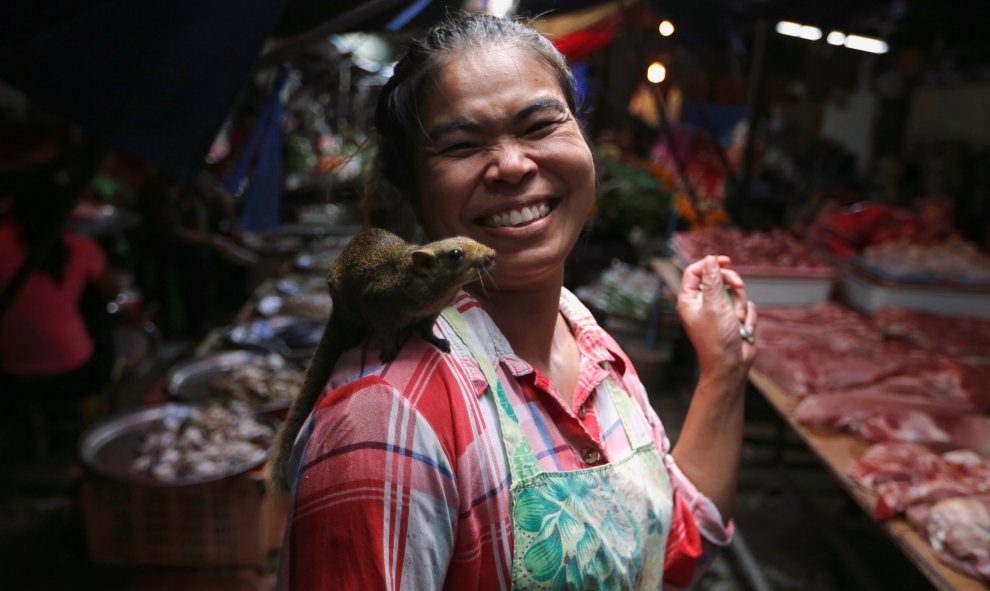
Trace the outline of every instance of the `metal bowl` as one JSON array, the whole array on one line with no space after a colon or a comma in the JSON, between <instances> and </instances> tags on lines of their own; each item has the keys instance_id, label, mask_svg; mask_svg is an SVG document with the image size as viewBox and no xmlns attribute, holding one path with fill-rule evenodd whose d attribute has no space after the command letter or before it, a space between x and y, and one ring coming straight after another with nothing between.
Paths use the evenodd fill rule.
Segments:
<instances>
[{"instance_id":1,"label":"metal bowl","mask_svg":"<svg viewBox=\"0 0 990 591\"><path fill-rule=\"evenodd\" d=\"M230 327L225 334L225 338L234 346L273 352L298 365L304 365L314 353L321 338L326 322L322 320L288 316L276 316L271 318L257 319Z\"/></svg>"},{"instance_id":2,"label":"metal bowl","mask_svg":"<svg viewBox=\"0 0 990 591\"><path fill-rule=\"evenodd\" d=\"M282 234L268 235L264 235L248 233L244 235L244 239L246 246L259 253L266 254L287 254L296 252L303 247L304 241L302 237Z\"/></svg>"},{"instance_id":3,"label":"metal bowl","mask_svg":"<svg viewBox=\"0 0 990 591\"><path fill-rule=\"evenodd\" d=\"M262 365L275 370L285 368L287 364L284 358L278 354L253 351L240 350L222 352L196 359L177 365L169 371L167 379L167 391L171 398L182 402L202 404L222 400L213 390L210 385L212 379L231 372L234 368L245 365ZM290 400L251 405L255 412L268 413L287 409L292 404Z\"/></svg>"},{"instance_id":4,"label":"metal bowl","mask_svg":"<svg viewBox=\"0 0 990 591\"><path fill-rule=\"evenodd\" d=\"M132 470L131 466L144 435L159 422L168 418L183 420L204 407L197 405L174 403L168 403L131 412L108 419L93 426L82 436L79 449L82 461L92 470L107 477L136 484L158 486L175 486L197 484L215 481L246 472L258 466L267 459L268 454L256 461L233 464L222 470L206 475L186 476L165 481ZM277 420L268 416L258 414L255 418L272 426L273 430L277 428Z\"/></svg>"}]
</instances>

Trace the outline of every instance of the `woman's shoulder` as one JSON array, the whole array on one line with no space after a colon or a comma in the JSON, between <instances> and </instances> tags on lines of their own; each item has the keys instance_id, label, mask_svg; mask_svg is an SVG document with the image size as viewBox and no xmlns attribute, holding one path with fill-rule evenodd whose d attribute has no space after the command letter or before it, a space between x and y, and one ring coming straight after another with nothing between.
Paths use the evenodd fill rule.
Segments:
<instances>
[{"instance_id":1,"label":"woman's shoulder","mask_svg":"<svg viewBox=\"0 0 990 591\"><path fill-rule=\"evenodd\" d=\"M330 381L330 390L320 400L316 409L332 407L345 408L350 412L375 413L385 419L393 413L398 412L425 422L438 433L456 429L457 425L471 420L469 414L476 413L478 389L459 356L441 351L416 336L412 336L406 342L395 359L384 363L379 360L380 350L376 338L369 339L360 346L345 352L337 362Z\"/></svg>"}]
</instances>

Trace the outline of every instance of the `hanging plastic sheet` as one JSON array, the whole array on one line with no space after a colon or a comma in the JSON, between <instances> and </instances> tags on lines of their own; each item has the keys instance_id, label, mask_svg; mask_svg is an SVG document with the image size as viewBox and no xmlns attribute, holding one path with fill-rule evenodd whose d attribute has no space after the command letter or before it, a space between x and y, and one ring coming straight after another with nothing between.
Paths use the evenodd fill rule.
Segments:
<instances>
[{"instance_id":1,"label":"hanging plastic sheet","mask_svg":"<svg viewBox=\"0 0 990 591\"><path fill-rule=\"evenodd\" d=\"M227 190L232 194L239 194L247 181L247 193L240 221L241 230L261 234L276 232L279 227L279 212L282 189L281 180L281 160L282 138L281 123L282 115L281 92L292 69L284 63L279 69L272 87L271 95L248 140L234 173L226 183Z\"/></svg>"},{"instance_id":2,"label":"hanging plastic sheet","mask_svg":"<svg viewBox=\"0 0 990 591\"><path fill-rule=\"evenodd\" d=\"M280 17L287 0L246 0L234 3L218 0L146 0L137 4L120 0L5 0L0 3L0 80L28 96L32 101L78 125L108 145L148 161L178 179L194 181L212 141L247 78L270 31Z\"/></svg>"}]
</instances>

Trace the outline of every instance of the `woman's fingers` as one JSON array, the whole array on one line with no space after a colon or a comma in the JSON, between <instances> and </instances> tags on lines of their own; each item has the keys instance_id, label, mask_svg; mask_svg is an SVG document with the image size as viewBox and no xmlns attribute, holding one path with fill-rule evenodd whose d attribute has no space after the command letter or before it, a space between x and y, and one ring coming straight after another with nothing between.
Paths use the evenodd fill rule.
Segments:
<instances>
[{"instance_id":1,"label":"woman's fingers","mask_svg":"<svg viewBox=\"0 0 990 591\"><path fill-rule=\"evenodd\" d=\"M680 289L683 294L696 297L701 288L704 283L704 274L705 266L710 259L714 259L717 267L723 268L729 265L731 261L728 256L720 255L709 255L692 263L686 267L682 275Z\"/></svg>"},{"instance_id":2,"label":"woman's fingers","mask_svg":"<svg viewBox=\"0 0 990 591\"><path fill-rule=\"evenodd\" d=\"M747 309L745 318L743 320L743 325L749 334L755 338L758 319L757 307L755 303L751 302L747 302Z\"/></svg>"},{"instance_id":3,"label":"woman's fingers","mask_svg":"<svg viewBox=\"0 0 990 591\"><path fill-rule=\"evenodd\" d=\"M733 311L738 320L742 321L746 318L748 299L743 280L736 271L729 269L721 269L722 279L730 293L733 304Z\"/></svg>"},{"instance_id":4,"label":"woman's fingers","mask_svg":"<svg viewBox=\"0 0 990 591\"><path fill-rule=\"evenodd\" d=\"M746 317L742 324L743 328L750 337L745 340L743 349L744 359L747 363L752 363L755 359L757 352L757 334L758 314L756 304L748 301ZM745 344L748 343L748 348Z\"/></svg>"}]
</instances>

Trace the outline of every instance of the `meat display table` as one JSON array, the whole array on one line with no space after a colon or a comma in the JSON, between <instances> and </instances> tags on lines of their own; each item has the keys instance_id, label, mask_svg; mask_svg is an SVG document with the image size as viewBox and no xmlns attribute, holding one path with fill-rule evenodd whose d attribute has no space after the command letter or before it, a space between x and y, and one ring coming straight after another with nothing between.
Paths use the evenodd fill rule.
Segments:
<instances>
[{"instance_id":1,"label":"meat display table","mask_svg":"<svg viewBox=\"0 0 990 591\"><path fill-rule=\"evenodd\" d=\"M764 397L787 424L801 439L826 465L843 488L868 515L872 515L876 500L875 495L857 486L847 474L849 464L864 453L869 444L850 435L812 429L797 422L793 417L800 398L792 395L766 375L757 370L751 370L749 378L751 383ZM987 591L989 586L960 572L941 561L926 540L920 535L902 518L876 524L884 531L935 587L941 591ZM676 294L679 290L681 272L670 259L656 258L651 261L651 268L669 290Z\"/></svg>"},{"instance_id":2,"label":"meat display table","mask_svg":"<svg viewBox=\"0 0 990 591\"><path fill-rule=\"evenodd\" d=\"M793 417L799 399L791 395L772 380L757 370L751 370L750 381L764 396L790 427L826 465L849 494L871 516L876 502L875 495L857 486L846 473L849 464L867 449L867 443L846 434L828 433L809 428L797 422ZM987 585L952 568L939 559L927 541L921 536L903 519L896 519L877 524L931 582L939 591L987 591Z\"/></svg>"}]
</instances>

